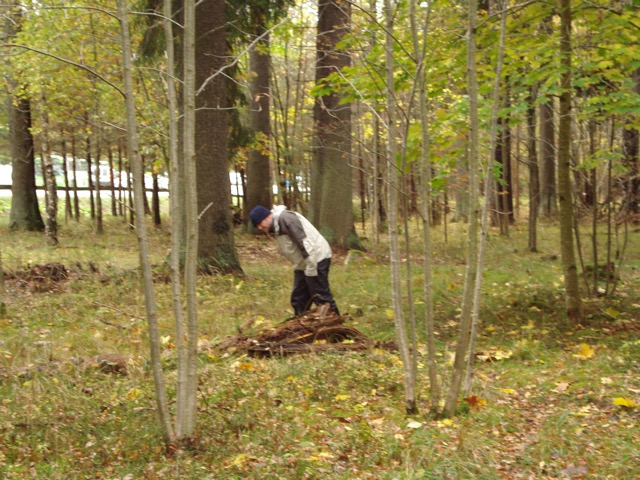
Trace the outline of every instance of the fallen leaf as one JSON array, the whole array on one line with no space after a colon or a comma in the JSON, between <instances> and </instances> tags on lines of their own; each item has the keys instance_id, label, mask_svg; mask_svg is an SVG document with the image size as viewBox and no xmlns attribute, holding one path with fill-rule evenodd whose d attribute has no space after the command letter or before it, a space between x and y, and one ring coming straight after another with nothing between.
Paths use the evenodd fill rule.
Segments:
<instances>
[{"instance_id":1,"label":"fallen leaf","mask_svg":"<svg viewBox=\"0 0 640 480\"><path fill-rule=\"evenodd\" d=\"M587 344L583 343L581 344L580 345L580 349L579 353L575 354L574 357L577 358L582 359L586 359L584 360L591 358L595 355L595 350L590 346Z\"/></svg>"},{"instance_id":2,"label":"fallen leaf","mask_svg":"<svg viewBox=\"0 0 640 480\"><path fill-rule=\"evenodd\" d=\"M570 384L569 382L561 382L556 384L556 388L551 391L553 391L557 393L561 393L565 391L566 391Z\"/></svg>"},{"instance_id":3,"label":"fallen leaf","mask_svg":"<svg viewBox=\"0 0 640 480\"><path fill-rule=\"evenodd\" d=\"M632 409L636 407L636 405L634 401L630 399L623 397L615 397L613 401L614 404L622 407Z\"/></svg>"},{"instance_id":4,"label":"fallen leaf","mask_svg":"<svg viewBox=\"0 0 640 480\"><path fill-rule=\"evenodd\" d=\"M474 395L465 399L465 401L469 404L471 408L479 409L482 406L487 404L486 400L482 399L482 398L475 395Z\"/></svg>"}]
</instances>

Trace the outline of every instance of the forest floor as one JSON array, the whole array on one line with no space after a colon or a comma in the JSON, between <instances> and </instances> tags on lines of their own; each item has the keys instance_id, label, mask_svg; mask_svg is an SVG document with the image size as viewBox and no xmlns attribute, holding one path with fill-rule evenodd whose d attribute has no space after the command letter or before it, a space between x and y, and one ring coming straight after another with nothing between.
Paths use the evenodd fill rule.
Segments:
<instances>
[{"instance_id":1,"label":"forest floor","mask_svg":"<svg viewBox=\"0 0 640 480\"><path fill-rule=\"evenodd\" d=\"M164 448L156 415L143 298L137 267L137 240L122 221L108 219L106 235L96 236L88 222L61 224L60 247L46 247L42 234L9 232L0 207L0 230L6 312L0 316L0 478L10 479L472 479L637 479L640 471L640 321L640 233L630 231L622 269L600 283L609 295L584 295L585 322L571 326L565 319L557 226L540 224L540 253L526 252L526 225L513 227L508 238L492 233L487 248L474 378L470 395L461 399L457 415L448 419L434 418L426 367L421 246L415 233L403 271L405 291L410 283L418 332L418 415L405 414L402 364L396 351L379 347L395 340L386 237L378 245L360 229L367 252L334 255L331 271L332 290L344 315L344 326L365 334L375 346L358 351L316 351L282 356L254 357L246 351L215 347L239 333L255 336L276 327L292 316L288 302L292 273L270 238L237 232L236 240L244 275L198 277L199 367L197 435L190 450L178 453ZM434 232L433 292L440 378L445 390L450 376L464 275L466 242L463 226L451 224ZM163 362L168 393L174 399L176 368L170 287L164 262L169 250L168 227L151 231L157 302L162 332ZM606 258L604 235L599 258ZM592 244L586 234L581 245Z\"/></svg>"}]
</instances>

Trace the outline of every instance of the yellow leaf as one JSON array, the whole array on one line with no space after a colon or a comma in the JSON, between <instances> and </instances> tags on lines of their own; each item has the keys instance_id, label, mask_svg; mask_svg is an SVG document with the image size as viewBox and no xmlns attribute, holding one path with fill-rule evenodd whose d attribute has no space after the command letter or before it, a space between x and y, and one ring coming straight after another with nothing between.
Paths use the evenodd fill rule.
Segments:
<instances>
[{"instance_id":1,"label":"yellow leaf","mask_svg":"<svg viewBox=\"0 0 640 480\"><path fill-rule=\"evenodd\" d=\"M614 405L621 406L627 408L634 408L637 406L636 405L634 401L630 399L622 397L616 397L613 401Z\"/></svg>"},{"instance_id":2,"label":"yellow leaf","mask_svg":"<svg viewBox=\"0 0 640 480\"><path fill-rule=\"evenodd\" d=\"M254 370L254 367L252 363L245 362L247 363L242 363L238 365L238 369L240 370L247 371L249 372Z\"/></svg>"},{"instance_id":3,"label":"yellow leaf","mask_svg":"<svg viewBox=\"0 0 640 480\"><path fill-rule=\"evenodd\" d=\"M454 425L454 421L450 419L445 419L437 422L438 427L443 427L452 426Z\"/></svg>"},{"instance_id":4,"label":"yellow leaf","mask_svg":"<svg viewBox=\"0 0 640 480\"><path fill-rule=\"evenodd\" d=\"M595 351L592 347L585 343L580 344L580 349L579 353L574 355L574 357L581 359L587 359L591 358L595 355Z\"/></svg>"},{"instance_id":5,"label":"yellow leaf","mask_svg":"<svg viewBox=\"0 0 640 480\"><path fill-rule=\"evenodd\" d=\"M139 389L135 388L134 388L130 390L127 395L130 400L134 400L136 399L140 396L141 392Z\"/></svg>"},{"instance_id":6,"label":"yellow leaf","mask_svg":"<svg viewBox=\"0 0 640 480\"><path fill-rule=\"evenodd\" d=\"M395 318L394 311L391 309L386 309L386 315L388 319L393 319Z\"/></svg>"},{"instance_id":7,"label":"yellow leaf","mask_svg":"<svg viewBox=\"0 0 640 480\"><path fill-rule=\"evenodd\" d=\"M507 394L511 395L516 393L516 390L508 388L500 388L501 391Z\"/></svg>"},{"instance_id":8,"label":"yellow leaf","mask_svg":"<svg viewBox=\"0 0 640 480\"><path fill-rule=\"evenodd\" d=\"M337 401L345 401L349 399L350 397L350 395L344 394L339 394L334 397L334 399Z\"/></svg>"},{"instance_id":9,"label":"yellow leaf","mask_svg":"<svg viewBox=\"0 0 640 480\"><path fill-rule=\"evenodd\" d=\"M621 313L610 307L605 309L605 313L610 316L614 319L617 319L620 314Z\"/></svg>"}]
</instances>

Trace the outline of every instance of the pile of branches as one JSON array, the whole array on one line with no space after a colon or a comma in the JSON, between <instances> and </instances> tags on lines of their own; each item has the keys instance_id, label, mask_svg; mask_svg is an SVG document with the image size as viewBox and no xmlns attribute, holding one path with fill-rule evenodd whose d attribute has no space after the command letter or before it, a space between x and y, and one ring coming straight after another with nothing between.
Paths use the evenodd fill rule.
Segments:
<instances>
[{"instance_id":1,"label":"pile of branches","mask_svg":"<svg viewBox=\"0 0 640 480\"><path fill-rule=\"evenodd\" d=\"M329 310L328 305L324 305L319 308L293 318L253 336L247 336L242 331L237 335L229 337L213 348L219 351L228 351L238 354L245 354L256 357L278 356L299 353L320 352L331 351L336 352L359 351L367 350L373 347L392 349L393 344L379 344L373 341L356 329L345 325L345 318Z\"/></svg>"},{"instance_id":2,"label":"pile of branches","mask_svg":"<svg viewBox=\"0 0 640 480\"><path fill-rule=\"evenodd\" d=\"M58 263L50 263L48 264L41 264L30 266L24 270L12 272L5 272L4 279L10 281L14 281L20 286L24 288L29 288L33 291L38 292L44 292L53 291L59 289L61 284L65 282L70 276L70 270L62 264Z\"/></svg>"}]
</instances>

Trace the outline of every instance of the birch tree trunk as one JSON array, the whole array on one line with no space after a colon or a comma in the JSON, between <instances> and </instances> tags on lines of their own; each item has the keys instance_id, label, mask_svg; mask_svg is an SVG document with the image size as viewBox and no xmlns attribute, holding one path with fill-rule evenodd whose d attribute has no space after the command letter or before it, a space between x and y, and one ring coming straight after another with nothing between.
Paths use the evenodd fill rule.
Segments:
<instances>
[{"instance_id":1,"label":"birch tree trunk","mask_svg":"<svg viewBox=\"0 0 640 480\"><path fill-rule=\"evenodd\" d=\"M181 393L183 403L178 407L180 418L178 425L178 438L183 443L191 441L195 431L196 410L197 376L196 364L197 330L196 281L198 254L198 195L196 184L196 98L195 90L196 80L196 31L195 0L185 0L184 5L183 96L183 150L185 193L185 233L185 278L187 323L185 355L184 360L186 365L183 373L186 377L183 383L184 392Z\"/></svg>"},{"instance_id":2,"label":"birch tree trunk","mask_svg":"<svg viewBox=\"0 0 640 480\"><path fill-rule=\"evenodd\" d=\"M469 106L469 158L468 162L469 190L469 222L467 243L468 259L466 268L460 325L452 377L443 412L444 416L454 416L456 409L458 397L465 372L466 362L466 357L468 353L472 320L473 290L476 278L478 254L478 215L479 211L478 154L479 137L478 98L478 85L476 61L476 32L478 20L478 12L477 0L470 0L468 16L468 32L467 67Z\"/></svg>"},{"instance_id":3,"label":"birch tree trunk","mask_svg":"<svg viewBox=\"0 0 640 480\"><path fill-rule=\"evenodd\" d=\"M136 230L138 241L140 266L142 271L150 346L151 364L156 393L156 403L165 442L168 445L173 444L175 437L173 428L171 423L163 375L157 314L151 264L149 258L149 245L144 214L143 198L144 193L140 179L143 173L139 153L139 149L137 137L137 126L133 93L132 61L130 37L126 6L126 0L117 0L118 16L121 29L121 37L123 64L123 78L126 106L128 156L133 173L134 205L137 219Z\"/></svg>"},{"instance_id":4,"label":"birch tree trunk","mask_svg":"<svg viewBox=\"0 0 640 480\"><path fill-rule=\"evenodd\" d=\"M501 12L501 23L498 55L496 68L491 121L490 144L490 152L485 174L484 191L485 202L482 209L481 234L478 246L476 275L474 285L473 307L468 349L466 353L466 361L467 365L464 386L465 397L469 396L471 388L472 374L472 369L474 358L475 343L478 329L482 286L482 278L484 255L490 222L489 213L489 204L487 200L494 189L494 180L493 176L494 160L493 152L497 143L498 127L498 113L500 105L500 88L505 46L507 7L506 0L500 4ZM508 223L508 219L506 215L502 220Z\"/></svg>"},{"instance_id":5,"label":"birch tree trunk","mask_svg":"<svg viewBox=\"0 0 640 480\"><path fill-rule=\"evenodd\" d=\"M432 280L432 252L431 229L431 202L432 194L431 183L432 179L430 157L430 138L426 80L426 55L428 32L431 9L431 4L429 4L423 26L422 47L420 46L419 31L415 17L416 0L412 0L410 6L411 29L414 54L417 64L417 84L419 107L419 116L421 124L422 144L420 164L421 190L421 212L423 228L423 266L424 286L423 293L425 308L425 322L427 338L427 360L431 399L432 411L436 411L438 407L441 393L437 373L435 342L435 320L433 311Z\"/></svg>"},{"instance_id":6,"label":"birch tree trunk","mask_svg":"<svg viewBox=\"0 0 640 480\"><path fill-rule=\"evenodd\" d=\"M415 388L416 381L412 365L412 360L409 348L402 304L400 269L400 253L397 215L398 211L398 192L400 188L398 178L398 167L396 163L396 138L397 134L396 111L397 107L394 80L394 68L395 64L393 53L394 41L393 37L394 15L392 0L385 0L384 11L386 27L386 71L387 93L388 129L388 201L390 259L392 278L392 294L394 319L398 345L403 366L405 390L405 407L408 414L417 413L417 406Z\"/></svg>"},{"instance_id":7,"label":"birch tree trunk","mask_svg":"<svg viewBox=\"0 0 640 480\"><path fill-rule=\"evenodd\" d=\"M45 201L46 205L45 230L45 236L49 245L56 246L59 242L58 238L57 217L57 188L50 148L49 129L49 120L46 101L43 94L42 104L43 108L41 119L42 123L41 128L42 157L43 167L43 179L45 184L46 194Z\"/></svg>"}]
</instances>

